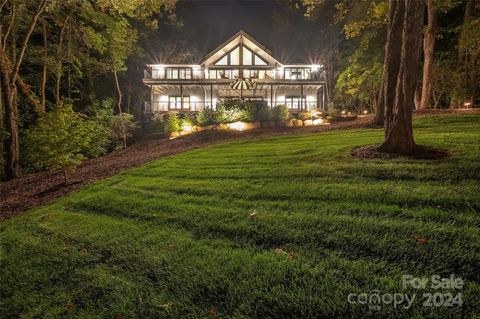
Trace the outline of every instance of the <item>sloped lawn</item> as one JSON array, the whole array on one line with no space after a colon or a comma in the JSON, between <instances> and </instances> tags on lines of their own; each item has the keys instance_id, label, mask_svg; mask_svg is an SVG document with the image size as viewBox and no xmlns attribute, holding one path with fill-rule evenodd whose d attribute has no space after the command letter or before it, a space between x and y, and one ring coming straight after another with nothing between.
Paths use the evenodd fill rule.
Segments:
<instances>
[{"instance_id":1,"label":"sloped lawn","mask_svg":"<svg viewBox=\"0 0 480 319\"><path fill-rule=\"evenodd\" d=\"M253 317L257 318L362 317L472 317L480 313L480 115L421 117L414 122L417 143L449 149L452 157L441 161L397 160L389 161L351 159L352 147L381 142L383 132L377 128L263 139L213 146L163 159L105 180L68 196L51 205L30 211L0 224L0 312L4 318L29 317L127 318L138 317L166 318ZM436 293L432 290L402 289L402 274L420 277L456 275L464 280L464 289L450 291L462 293L463 306L450 307L423 307L423 292ZM410 309L384 304L379 309L347 302L348 294L374 292L419 294Z\"/></svg>"}]
</instances>

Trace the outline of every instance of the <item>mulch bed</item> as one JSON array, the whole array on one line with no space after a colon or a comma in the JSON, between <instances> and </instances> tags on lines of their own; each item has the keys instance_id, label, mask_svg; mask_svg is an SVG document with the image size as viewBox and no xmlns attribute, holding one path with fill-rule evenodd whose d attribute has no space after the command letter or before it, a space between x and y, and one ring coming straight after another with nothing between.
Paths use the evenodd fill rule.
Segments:
<instances>
[{"instance_id":1,"label":"mulch bed","mask_svg":"<svg viewBox=\"0 0 480 319\"><path fill-rule=\"evenodd\" d=\"M384 160L400 158L405 159L437 160L446 159L449 155L448 151L434 148L428 146L416 145L414 152L410 154L400 154L390 153L384 152L379 150L379 144L374 145L370 145L361 147L354 148L351 152L352 157L363 159L377 159Z\"/></svg>"},{"instance_id":2,"label":"mulch bed","mask_svg":"<svg viewBox=\"0 0 480 319\"><path fill-rule=\"evenodd\" d=\"M315 126L296 128L259 129L246 132L226 131L210 131L192 134L172 140L164 139L145 139L121 151L113 153L94 159L87 160L69 175L70 182L65 185L62 172L44 172L29 174L14 180L0 183L0 220L4 220L29 209L51 202L56 199L97 181L117 174L129 168L142 165L156 159L168 156L198 148L223 142L256 138L260 138L291 134L317 133L327 131L364 127L372 121L372 115L347 122L336 123L326 126Z\"/></svg>"}]
</instances>

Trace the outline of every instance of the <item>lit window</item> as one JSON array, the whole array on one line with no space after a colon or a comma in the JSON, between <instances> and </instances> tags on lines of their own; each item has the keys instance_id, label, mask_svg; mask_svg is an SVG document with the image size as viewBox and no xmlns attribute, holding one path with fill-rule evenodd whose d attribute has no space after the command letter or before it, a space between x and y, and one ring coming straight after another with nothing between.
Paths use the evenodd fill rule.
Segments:
<instances>
[{"instance_id":1,"label":"lit window","mask_svg":"<svg viewBox=\"0 0 480 319\"><path fill-rule=\"evenodd\" d=\"M227 65L228 63L228 57L226 54L224 57L214 64L217 65Z\"/></svg>"},{"instance_id":2,"label":"lit window","mask_svg":"<svg viewBox=\"0 0 480 319\"><path fill-rule=\"evenodd\" d=\"M254 58L255 65L266 65L268 64L259 57L260 56L255 55L255 60Z\"/></svg>"},{"instance_id":3,"label":"lit window","mask_svg":"<svg viewBox=\"0 0 480 319\"><path fill-rule=\"evenodd\" d=\"M180 96L169 96L169 109L172 110L182 110L182 97ZM183 96L183 109L190 109L190 96Z\"/></svg>"},{"instance_id":4,"label":"lit window","mask_svg":"<svg viewBox=\"0 0 480 319\"><path fill-rule=\"evenodd\" d=\"M288 109L296 110L301 108L301 97L299 96L287 96L285 99L285 104L286 104ZM307 105L305 103L305 97L303 100L303 105Z\"/></svg>"},{"instance_id":5,"label":"lit window","mask_svg":"<svg viewBox=\"0 0 480 319\"><path fill-rule=\"evenodd\" d=\"M237 48L233 50L230 54L230 64L233 65L239 65L239 49L237 46Z\"/></svg>"},{"instance_id":6,"label":"lit window","mask_svg":"<svg viewBox=\"0 0 480 319\"><path fill-rule=\"evenodd\" d=\"M243 47L243 65L252 65L252 52L250 50L245 47Z\"/></svg>"}]
</instances>

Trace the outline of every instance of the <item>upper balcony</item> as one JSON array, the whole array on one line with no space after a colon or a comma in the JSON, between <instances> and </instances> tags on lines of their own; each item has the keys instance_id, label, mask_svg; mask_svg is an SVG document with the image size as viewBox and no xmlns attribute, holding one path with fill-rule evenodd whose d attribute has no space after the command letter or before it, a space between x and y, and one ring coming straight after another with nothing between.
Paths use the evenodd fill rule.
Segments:
<instances>
[{"instance_id":1,"label":"upper balcony","mask_svg":"<svg viewBox=\"0 0 480 319\"><path fill-rule=\"evenodd\" d=\"M208 68L203 68L197 65L177 65L173 66L157 65L150 65L150 70L145 70L144 79L144 83L161 83L172 82L176 83L185 81L188 82L204 81L227 82L241 77L253 79L257 81L274 82L280 81L285 82L325 82L325 71L318 65L292 65L273 68L268 66L258 67L220 67L216 66Z\"/></svg>"}]
</instances>

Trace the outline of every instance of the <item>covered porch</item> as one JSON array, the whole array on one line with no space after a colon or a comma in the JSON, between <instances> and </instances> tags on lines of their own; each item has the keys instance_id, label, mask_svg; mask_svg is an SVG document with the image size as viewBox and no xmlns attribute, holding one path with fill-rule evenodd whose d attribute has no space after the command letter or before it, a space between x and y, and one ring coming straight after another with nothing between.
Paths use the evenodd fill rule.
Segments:
<instances>
[{"instance_id":1,"label":"covered porch","mask_svg":"<svg viewBox=\"0 0 480 319\"><path fill-rule=\"evenodd\" d=\"M258 83L251 89L233 89L229 83L191 84L171 84L153 85L151 91L151 102L146 102L145 111L150 112L185 111L195 112L200 111L204 108L215 108L218 102L226 99L251 100L263 100L271 107L278 105L286 105L289 110L294 113L314 109L325 109L325 89L324 84L290 84Z\"/></svg>"}]
</instances>

